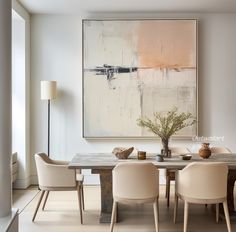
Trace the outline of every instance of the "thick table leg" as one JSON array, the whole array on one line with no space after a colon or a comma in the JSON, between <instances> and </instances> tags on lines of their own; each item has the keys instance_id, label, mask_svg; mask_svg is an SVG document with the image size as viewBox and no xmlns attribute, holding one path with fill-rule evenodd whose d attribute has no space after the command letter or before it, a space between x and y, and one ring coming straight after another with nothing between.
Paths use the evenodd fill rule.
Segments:
<instances>
[{"instance_id":1,"label":"thick table leg","mask_svg":"<svg viewBox=\"0 0 236 232\"><path fill-rule=\"evenodd\" d=\"M92 173L96 174L100 174L101 193L101 206L100 223L109 223L111 222L112 206L113 202L112 191L112 169L104 169L102 170L98 169L94 169L93 168Z\"/></svg>"},{"instance_id":2,"label":"thick table leg","mask_svg":"<svg viewBox=\"0 0 236 232\"><path fill-rule=\"evenodd\" d=\"M229 214L235 213L234 204L234 193L233 195L234 189L234 185L236 178L236 170L229 170L228 178L227 191L227 199Z\"/></svg>"}]
</instances>

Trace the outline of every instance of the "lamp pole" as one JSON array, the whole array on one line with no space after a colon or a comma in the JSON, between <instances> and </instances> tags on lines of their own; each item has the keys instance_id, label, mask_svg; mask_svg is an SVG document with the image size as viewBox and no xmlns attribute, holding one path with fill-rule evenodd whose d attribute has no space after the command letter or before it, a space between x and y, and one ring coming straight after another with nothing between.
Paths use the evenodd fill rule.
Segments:
<instances>
[{"instance_id":1,"label":"lamp pole","mask_svg":"<svg viewBox=\"0 0 236 232\"><path fill-rule=\"evenodd\" d=\"M48 156L50 156L50 98L48 101L48 146L47 153L48 151Z\"/></svg>"},{"instance_id":2,"label":"lamp pole","mask_svg":"<svg viewBox=\"0 0 236 232\"><path fill-rule=\"evenodd\" d=\"M47 153L49 157L50 155L50 106L51 100L56 98L57 94L57 82L55 81L41 81L41 100L47 100L48 104L48 126L47 131L48 135L47 140Z\"/></svg>"}]
</instances>

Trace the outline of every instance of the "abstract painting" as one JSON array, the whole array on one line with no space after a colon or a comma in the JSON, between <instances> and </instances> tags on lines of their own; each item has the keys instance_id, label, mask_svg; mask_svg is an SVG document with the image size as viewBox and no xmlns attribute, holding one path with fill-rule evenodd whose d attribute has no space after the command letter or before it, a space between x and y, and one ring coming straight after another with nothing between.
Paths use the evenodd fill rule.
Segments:
<instances>
[{"instance_id":1,"label":"abstract painting","mask_svg":"<svg viewBox=\"0 0 236 232\"><path fill-rule=\"evenodd\" d=\"M142 138L155 136L152 133L137 125L137 118L146 116L152 118L154 112L166 112L176 106L179 112L191 112L197 119L197 20L193 19L159 19L157 20L83 20L83 136L86 138L101 138L138 137ZM185 137L190 137L197 134L197 124L180 131L176 136Z\"/></svg>"}]
</instances>

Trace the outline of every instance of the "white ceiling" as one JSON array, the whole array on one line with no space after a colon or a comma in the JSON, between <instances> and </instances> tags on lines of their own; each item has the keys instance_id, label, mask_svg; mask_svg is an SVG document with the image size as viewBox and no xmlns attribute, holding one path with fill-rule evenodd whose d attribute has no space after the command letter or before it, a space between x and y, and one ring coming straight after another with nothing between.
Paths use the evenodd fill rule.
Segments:
<instances>
[{"instance_id":1,"label":"white ceiling","mask_svg":"<svg viewBox=\"0 0 236 232\"><path fill-rule=\"evenodd\" d=\"M49 14L74 13L83 13L106 12L153 12L186 13L203 13L207 12L226 13L236 13L236 0L18 0L26 8L32 13Z\"/></svg>"}]
</instances>

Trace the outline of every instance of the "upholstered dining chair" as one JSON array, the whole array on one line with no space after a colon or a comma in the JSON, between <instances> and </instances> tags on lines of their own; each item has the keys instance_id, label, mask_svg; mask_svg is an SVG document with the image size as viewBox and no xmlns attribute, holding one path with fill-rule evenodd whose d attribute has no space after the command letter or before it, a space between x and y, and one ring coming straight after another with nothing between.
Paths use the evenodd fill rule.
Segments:
<instances>
[{"instance_id":1,"label":"upholstered dining chair","mask_svg":"<svg viewBox=\"0 0 236 232\"><path fill-rule=\"evenodd\" d=\"M45 153L36 153L35 156L36 167L38 176L39 189L41 190L41 194L33 216L32 221L34 221L41 203L46 191L46 196L43 205L42 209L44 210L45 205L50 191L73 191L77 190L78 194L78 198L80 215L80 221L83 225L82 209L84 202L83 195L84 197L83 190L83 176L80 172L80 170L76 170L78 171L68 169L68 162L64 161L59 161L50 159Z\"/></svg>"},{"instance_id":2,"label":"upholstered dining chair","mask_svg":"<svg viewBox=\"0 0 236 232\"><path fill-rule=\"evenodd\" d=\"M220 154L232 154L232 152L230 151L231 150L225 147L211 147L210 149L212 154L217 154L215 155ZM207 207L207 203L205 206Z\"/></svg>"},{"instance_id":3,"label":"upholstered dining chair","mask_svg":"<svg viewBox=\"0 0 236 232\"><path fill-rule=\"evenodd\" d=\"M165 195L167 199L167 207L169 207L170 197L170 185L171 181L175 181L175 170L171 169L166 169L166 195ZM172 156L176 156L182 154L189 154L190 152L191 151L184 147L170 147L169 149L171 150L171 154Z\"/></svg>"},{"instance_id":4,"label":"upholstered dining chair","mask_svg":"<svg viewBox=\"0 0 236 232\"><path fill-rule=\"evenodd\" d=\"M200 204L216 204L216 219L218 222L219 212L219 203L223 203L223 205L227 226L229 232L231 232L231 228L228 209L227 202L227 184L228 168L227 164L223 163L211 162L193 162L181 170L176 173L176 190L175 195L174 218L174 223L176 223L178 202L178 198L184 199L184 232L187 232L188 214L189 203Z\"/></svg>"},{"instance_id":5,"label":"upholstered dining chair","mask_svg":"<svg viewBox=\"0 0 236 232\"><path fill-rule=\"evenodd\" d=\"M155 228L156 232L160 231L159 230L158 222L159 220L158 206L159 190L159 172L157 168L151 163L140 163L135 162L131 163L123 163L117 164L112 173L113 201L112 217L111 218L110 232L113 232L114 223L116 219L116 212L118 203L136 204L151 203L153 204L155 224Z\"/></svg>"},{"instance_id":6,"label":"upholstered dining chair","mask_svg":"<svg viewBox=\"0 0 236 232\"><path fill-rule=\"evenodd\" d=\"M232 153L228 148L224 147L212 147L210 148L213 155L214 154L228 154Z\"/></svg>"}]
</instances>

